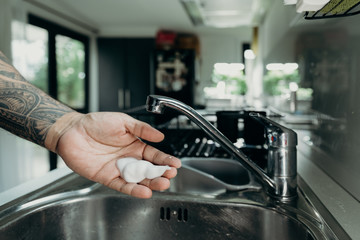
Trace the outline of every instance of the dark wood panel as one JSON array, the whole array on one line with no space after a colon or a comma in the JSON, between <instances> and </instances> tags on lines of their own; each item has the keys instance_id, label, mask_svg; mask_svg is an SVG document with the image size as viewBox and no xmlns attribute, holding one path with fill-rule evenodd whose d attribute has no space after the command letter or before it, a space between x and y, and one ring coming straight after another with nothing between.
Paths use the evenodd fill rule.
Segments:
<instances>
[{"instance_id":1,"label":"dark wood panel","mask_svg":"<svg viewBox=\"0 0 360 240\"><path fill-rule=\"evenodd\" d=\"M98 38L99 64L99 107L101 111L120 111L129 108L140 106L145 104L147 95L151 93L151 89L153 74L153 55L155 43L153 38ZM123 90L123 107L119 107L118 93L120 89ZM126 92L130 93L130 99L126 99Z\"/></svg>"},{"instance_id":2,"label":"dark wood panel","mask_svg":"<svg viewBox=\"0 0 360 240\"><path fill-rule=\"evenodd\" d=\"M120 109L118 105L118 93L119 89L124 89L125 69L124 70L125 52L125 40L121 39L98 39L99 65L99 107L100 111L119 111Z\"/></svg>"},{"instance_id":3,"label":"dark wood panel","mask_svg":"<svg viewBox=\"0 0 360 240\"><path fill-rule=\"evenodd\" d=\"M152 63L153 59L153 55L155 43L154 39L143 38L145 39L130 39L127 41L126 56L126 86L128 91L130 91L131 98L131 102L130 106L131 108L143 105L146 103L146 97L150 94L151 88L151 84L153 84Z\"/></svg>"}]
</instances>

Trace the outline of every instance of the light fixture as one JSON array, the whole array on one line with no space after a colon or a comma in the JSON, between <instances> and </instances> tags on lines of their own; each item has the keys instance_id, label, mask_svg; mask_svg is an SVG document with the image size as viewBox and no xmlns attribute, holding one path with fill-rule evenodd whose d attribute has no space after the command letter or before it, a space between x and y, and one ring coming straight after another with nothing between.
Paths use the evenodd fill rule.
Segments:
<instances>
[{"instance_id":1,"label":"light fixture","mask_svg":"<svg viewBox=\"0 0 360 240\"><path fill-rule=\"evenodd\" d=\"M190 18L194 26L204 25L204 21L202 12L201 11L200 2L197 0L181 0L181 2L185 10Z\"/></svg>"},{"instance_id":2,"label":"light fixture","mask_svg":"<svg viewBox=\"0 0 360 240\"><path fill-rule=\"evenodd\" d=\"M266 69L269 71L277 71L292 72L298 69L298 64L296 63L284 63L286 64L280 63L270 63L266 65Z\"/></svg>"},{"instance_id":3,"label":"light fixture","mask_svg":"<svg viewBox=\"0 0 360 240\"><path fill-rule=\"evenodd\" d=\"M216 73L225 75L234 76L241 74L241 70L242 72L245 68L245 67L243 63L215 63L214 65L214 69L216 72Z\"/></svg>"},{"instance_id":4,"label":"light fixture","mask_svg":"<svg viewBox=\"0 0 360 240\"><path fill-rule=\"evenodd\" d=\"M283 70L283 64L281 63L271 63L266 65L266 69L269 71L276 71Z\"/></svg>"},{"instance_id":5,"label":"light fixture","mask_svg":"<svg viewBox=\"0 0 360 240\"><path fill-rule=\"evenodd\" d=\"M253 51L254 50L248 49L244 51L244 58L250 60L255 59L256 56Z\"/></svg>"},{"instance_id":6,"label":"light fixture","mask_svg":"<svg viewBox=\"0 0 360 240\"><path fill-rule=\"evenodd\" d=\"M295 82L291 82L290 81L289 86L290 91L295 92L299 89L299 87L297 83Z\"/></svg>"},{"instance_id":7,"label":"light fixture","mask_svg":"<svg viewBox=\"0 0 360 240\"><path fill-rule=\"evenodd\" d=\"M221 28L226 28L244 26L253 26L258 25L270 4L270 0L200 0L179 0L190 18L192 22L195 26L207 26Z\"/></svg>"},{"instance_id":8,"label":"light fixture","mask_svg":"<svg viewBox=\"0 0 360 240\"><path fill-rule=\"evenodd\" d=\"M286 72L292 72L298 69L298 64L296 63L285 63L284 65L284 69L282 69Z\"/></svg>"}]
</instances>

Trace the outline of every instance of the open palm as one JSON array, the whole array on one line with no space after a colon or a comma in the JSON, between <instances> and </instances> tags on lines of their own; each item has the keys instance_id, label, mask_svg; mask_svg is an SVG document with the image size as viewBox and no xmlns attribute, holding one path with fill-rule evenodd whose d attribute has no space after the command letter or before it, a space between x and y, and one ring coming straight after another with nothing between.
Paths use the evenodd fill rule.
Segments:
<instances>
[{"instance_id":1,"label":"open palm","mask_svg":"<svg viewBox=\"0 0 360 240\"><path fill-rule=\"evenodd\" d=\"M64 160L67 165L73 170L79 174L89 179L103 184L111 188L136 197L145 198L149 198L152 194L152 190L166 190L170 185L169 179L175 177L177 172L176 168L181 166L180 160L162 152L144 143L140 139L155 142L163 141L164 136L162 133L143 122L137 120L125 114L119 113L91 113L79 117L75 124L62 135L57 145L57 152ZM138 184L132 183L128 183L120 177L120 173L116 166L116 160L124 157L132 157L147 160L157 165L168 165L172 167L171 170L166 171L163 176L151 180L146 179Z\"/></svg>"}]
</instances>

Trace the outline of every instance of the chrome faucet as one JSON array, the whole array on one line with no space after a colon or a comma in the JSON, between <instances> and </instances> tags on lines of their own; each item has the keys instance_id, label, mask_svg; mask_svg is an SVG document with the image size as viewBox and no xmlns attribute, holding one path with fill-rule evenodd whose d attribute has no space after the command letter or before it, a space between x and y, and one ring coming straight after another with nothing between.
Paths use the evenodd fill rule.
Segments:
<instances>
[{"instance_id":1,"label":"chrome faucet","mask_svg":"<svg viewBox=\"0 0 360 240\"><path fill-rule=\"evenodd\" d=\"M195 110L189 106L177 100L168 97L156 95L149 95L146 103L147 111L159 114L162 114L166 106L177 110L185 115L196 124L227 151L243 164L244 167L261 181L268 194L281 201L289 201L297 196L297 183L296 178L297 174L296 161L296 154L297 136L295 132L276 123L259 114L251 114L251 116L262 124L265 128L268 150L268 174L263 170L240 150L214 126Z\"/></svg>"}]
</instances>

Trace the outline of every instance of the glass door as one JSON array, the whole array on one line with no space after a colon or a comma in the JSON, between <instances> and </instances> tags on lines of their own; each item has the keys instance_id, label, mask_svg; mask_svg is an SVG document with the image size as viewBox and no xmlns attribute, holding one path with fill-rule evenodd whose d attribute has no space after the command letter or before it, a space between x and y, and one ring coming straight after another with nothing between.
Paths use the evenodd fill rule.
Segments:
<instances>
[{"instance_id":1,"label":"glass door","mask_svg":"<svg viewBox=\"0 0 360 240\"><path fill-rule=\"evenodd\" d=\"M29 15L29 20L27 24L14 21L12 27L12 39L13 61L15 66L27 80L44 91L54 98L76 110L84 113L88 112L88 51L89 39L88 37L33 15ZM32 154L28 157L33 159L37 162L32 164L34 169L32 175L39 176L55 168L63 163L56 154L50 153L45 149L34 144L30 144L28 148Z\"/></svg>"}]
</instances>

